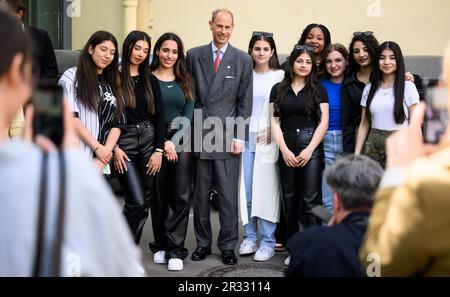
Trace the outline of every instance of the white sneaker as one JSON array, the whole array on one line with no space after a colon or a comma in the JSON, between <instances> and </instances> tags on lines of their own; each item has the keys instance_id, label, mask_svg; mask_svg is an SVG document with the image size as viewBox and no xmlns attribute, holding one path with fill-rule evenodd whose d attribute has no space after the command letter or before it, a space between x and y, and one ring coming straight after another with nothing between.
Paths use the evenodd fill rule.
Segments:
<instances>
[{"instance_id":1,"label":"white sneaker","mask_svg":"<svg viewBox=\"0 0 450 297\"><path fill-rule=\"evenodd\" d=\"M275 254L275 250L272 248L262 245L261 245L254 255L253 260L258 261L266 261L272 258Z\"/></svg>"},{"instance_id":2,"label":"white sneaker","mask_svg":"<svg viewBox=\"0 0 450 297\"><path fill-rule=\"evenodd\" d=\"M168 270L171 271L178 271L183 270L183 260L182 260L178 258L170 258L168 262Z\"/></svg>"},{"instance_id":3,"label":"white sneaker","mask_svg":"<svg viewBox=\"0 0 450 297\"><path fill-rule=\"evenodd\" d=\"M153 261L156 264L166 264L167 262L166 258L165 257L165 251L159 251L154 254Z\"/></svg>"},{"instance_id":4,"label":"white sneaker","mask_svg":"<svg viewBox=\"0 0 450 297\"><path fill-rule=\"evenodd\" d=\"M288 256L284 261L284 265L289 266L290 264L290 256Z\"/></svg>"},{"instance_id":5,"label":"white sneaker","mask_svg":"<svg viewBox=\"0 0 450 297\"><path fill-rule=\"evenodd\" d=\"M257 251L257 247L256 243L249 239L244 239L240 246L239 251L239 255L248 255L256 252Z\"/></svg>"}]
</instances>

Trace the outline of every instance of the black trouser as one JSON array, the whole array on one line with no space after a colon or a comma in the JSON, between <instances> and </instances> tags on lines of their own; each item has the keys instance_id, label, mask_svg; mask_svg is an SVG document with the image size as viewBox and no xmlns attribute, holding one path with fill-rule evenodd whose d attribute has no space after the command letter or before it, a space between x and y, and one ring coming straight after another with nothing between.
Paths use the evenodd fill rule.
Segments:
<instances>
[{"instance_id":1,"label":"black trouser","mask_svg":"<svg viewBox=\"0 0 450 297\"><path fill-rule=\"evenodd\" d=\"M316 225L321 225L321 220L309 211L311 208L322 203L321 191L322 177L324 166L324 157L323 146L321 143L315 150L307 164L303 167L288 167L285 162L280 152L279 160L280 176L283 193L282 198L282 204L286 219L287 231L287 237L289 238L298 231ZM296 156L309 145L315 129L299 129L296 131L287 131L283 133L284 140L287 146Z\"/></svg>"},{"instance_id":2,"label":"black trouser","mask_svg":"<svg viewBox=\"0 0 450 297\"><path fill-rule=\"evenodd\" d=\"M165 233L164 222L166 211L161 211L158 206L153 196L154 177L147 174L147 167L148 161L154 150L155 130L153 125L149 120L135 125L127 125L126 132L122 134L118 142L119 146L128 156L131 162L126 161L128 170L124 173L116 173L120 184L125 194L125 203L123 211L135 240L137 244L139 243L144 225L148 217L148 210L151 206L152 223L155 241L160 245L163 251L165 247Z\"/></svg>"},{"instance_id":3,"label":"black trouser","mask_svg":"<svg viewBox=\"0 0 450 297\"><path fill-rule=\"evenodd\" d=\"M165 223L166 232L165 237L167 248L166 259L174 258L185 259L188 254L188 250L184 247L189 219L190 203L190 199L192 180L192 157L190 152L180 152L178 155L178 161L175 163L170 162L164 157L161 170L156 176L156 180L155 197L161 207L165 207L168 211Z\"/></svg>"}]
</instances>

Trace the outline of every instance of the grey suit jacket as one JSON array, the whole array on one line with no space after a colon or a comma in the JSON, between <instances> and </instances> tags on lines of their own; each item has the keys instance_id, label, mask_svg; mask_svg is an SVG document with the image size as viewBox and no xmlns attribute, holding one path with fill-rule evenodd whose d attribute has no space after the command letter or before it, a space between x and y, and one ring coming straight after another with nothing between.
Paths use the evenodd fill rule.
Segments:
<instances>
[{"instance_id":1,"label":"grey suit jacket","mask_svg":"<svg viewBox=\"0 0 450 297\"><path fill-rule=\"evenodd\" d=\"M224 159L231 158L231 143L233 138L245 140L247 136L247 129L237 131L236 127L230 126L231 122L235 121L239 118L247 120L247 128L252 110L253 84L253 62L250 55L234 47L229 44L221 62L217 74L214 70L211 43L191 49L187 53L187 62L188 70L194 78L196 87L196 104L194 114L194 152L202 159ZM215 145L207 145L211 143Z\"/></svg>"}]
</instances>

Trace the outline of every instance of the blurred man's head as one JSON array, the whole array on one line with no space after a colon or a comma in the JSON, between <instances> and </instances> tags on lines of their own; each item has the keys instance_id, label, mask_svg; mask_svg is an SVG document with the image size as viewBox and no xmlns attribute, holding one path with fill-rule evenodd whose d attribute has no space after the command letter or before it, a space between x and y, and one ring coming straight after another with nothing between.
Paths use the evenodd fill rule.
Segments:
<instances>
[{"instance_id":1,"label":"blurred man's head","mask_svg":"<svg viewBox=\"0 0 450 297\"><path fill-rule=\"evenodd\" d=\"M23 0L0 0L0 5L4 6L8 10L14 14L18 19L22 21L24 17L25 13L25 6L23 2Z\"/></svg>"},{"instance_id":2,"label":"blurred man's head","mask_svg":"<svg viewBox=\"0 0 450 297\"><path fill-rule=\"evenodd\" d=\"M361 210L370 210L373 203L374 195L379 185L383 173L383 169L378 163L366 156L348 155L338 159L326 172L326 180L333 192L333 201L334 215L338 223L350 212Z\"/></svg>"},{"instance_id":3,"label":"blurred man's head","mask_svg":"<svg viewBox=\"0 0 450 297\"><path fill-rule=\"evenodd\" d=\"M31 48L26 33L22 28L22 26L10 13L0 8L0 40L4 41L0 43L0 129L4 129L10 122L21 106L29 99L31 92L31 85L32 79L31 70L32 66L31 59Z\"/></svg>"}]
</instances>

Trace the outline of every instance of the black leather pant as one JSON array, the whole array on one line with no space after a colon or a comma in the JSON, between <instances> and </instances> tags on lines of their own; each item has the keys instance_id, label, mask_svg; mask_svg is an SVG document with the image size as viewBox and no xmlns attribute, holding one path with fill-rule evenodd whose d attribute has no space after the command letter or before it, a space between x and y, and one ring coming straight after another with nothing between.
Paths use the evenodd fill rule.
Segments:
<instances>
[{"instance_id":1,"label":"black leather pant","mask_svg":"<svg viewBox=\"0 0 450 297\"><path fill-rule=\"evenodd\" d=\"M166 258L173 258L186 259L189 250L185 248L185 242L189 218L191 189L192 185L192 155L188 152L180 152L178 155L178 161L174 163L168 161L164 158L161 170L156 176L155 199L158 205L168 210L167 216L165 222L165 231L166 229L165 240L167 249ZM151 250L158 248L151 243Z\"/></svg>"},{"instance_id":2,"label":"black leather pant","mask_svg":"<svg viewBox=\"0 0 450 297\"><path fill-rule=\"evenodd\" d=\"M147 164L150 157L154 151L155 130L153 125L149 120L135 125L127 125L127 130L121 136L118 142L119 146L128 156L131 162L126 161L128 170L123 174L115 172L125 194L125 203L123 212L136 242L138 244L140 240L143 228L148 217L148 209L151 207L152 222L155 241L164 243L165 230L163 223L158 224L158 215L153 204L153 200L154 176L147 175Z\"/></svg>"},{"instance_id":3,"label":"black leather pant","mask_svg":"<svg viewBox=\"0 0 450 297\"><path fill-rule=\"evenodd\" d=\"M321 220L309 211L314 206L322 204L322 195L321 191L322 179L322 175L324 167L324 155L323 146L321 143L315 150L307 164L303 167L288 167L280 152L279 163L281 183L283 194L282 199L283 209L286 217L287 233L287 237L289 238L298 231L316 225L321 225ZM297 156L303 149L307 147L311 140L315 129L299 129L296 131L288 131L283 133L284 139L288 148Z\"/></svg>"}]
</instances>

